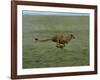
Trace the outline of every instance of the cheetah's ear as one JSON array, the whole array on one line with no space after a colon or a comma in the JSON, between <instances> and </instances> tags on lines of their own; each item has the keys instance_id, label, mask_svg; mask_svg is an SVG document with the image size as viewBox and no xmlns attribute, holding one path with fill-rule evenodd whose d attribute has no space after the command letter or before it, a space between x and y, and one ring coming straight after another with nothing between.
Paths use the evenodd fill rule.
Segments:
<instances>
[{"instance_id":1,"label":"cheetah's ear","mask_svg":"<svg viewBox=\"0 0 100 80\"><path fill-rule=\"evenodd\" d=\"M71 36L74 40L75 38L75 37L72 33Z\"/></svg>"}]
</instances>

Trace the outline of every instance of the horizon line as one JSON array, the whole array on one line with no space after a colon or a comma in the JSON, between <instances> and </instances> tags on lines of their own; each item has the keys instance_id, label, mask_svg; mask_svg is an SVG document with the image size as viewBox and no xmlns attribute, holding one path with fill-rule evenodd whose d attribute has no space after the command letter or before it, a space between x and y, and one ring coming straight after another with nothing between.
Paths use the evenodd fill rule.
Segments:
<instances>
[{"instance_id":1,"label":"horizon line","mask_svg":"<svg viewBox=\"0 0 100 80\"><path fill-rule=\"evenodd\" d=\"M57 12L45 11L35 11L27 10L23 10L22 13L22 15L51 15L64 16L89 16L89 13L79 13L67 12Z\"/></svg>"}]
</instances>

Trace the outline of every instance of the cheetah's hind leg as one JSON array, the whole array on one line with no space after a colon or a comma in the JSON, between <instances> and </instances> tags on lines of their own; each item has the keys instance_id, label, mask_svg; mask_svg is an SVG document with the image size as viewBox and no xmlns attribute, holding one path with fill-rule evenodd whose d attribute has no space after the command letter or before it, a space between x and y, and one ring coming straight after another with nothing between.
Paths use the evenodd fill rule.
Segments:
<instances>
[{"instance_id":1,"label":"cheetah's hind leg","mask_svg":"<svg viewBox=\"0 0 100 80\"><path fill-rule=\"evenodd\" d=\"M63 49L65 46L65 44L57 44L56 47L59 48Z\"/></svg>"}]
</instances>

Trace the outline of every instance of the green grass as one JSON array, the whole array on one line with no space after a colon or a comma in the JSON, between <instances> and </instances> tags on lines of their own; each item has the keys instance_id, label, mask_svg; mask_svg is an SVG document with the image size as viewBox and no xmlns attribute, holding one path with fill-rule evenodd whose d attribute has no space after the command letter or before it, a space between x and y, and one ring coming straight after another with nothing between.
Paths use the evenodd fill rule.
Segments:
<instances>
[{"instance_id":1,"label":"green grass","mask_svg":"<svg viewBox=\"0 0 100 80\"><path fill-rule=\"evenodd\" d=\"M23 68L34 68L51 67L55 67L72 66L82 66L89 65L89 17L87 16L42 16L37 15L27 16L23 15ZM40 38L41 39L45 39L58 33L62 33L66 35L72 33L75 35L76 39L73 40L69 42L64 49L60 49L55 47L56 45L56 43L52 42L53 41L41 42L37 42L33 39L36 37Z\"/></svg>"}]
</instances>

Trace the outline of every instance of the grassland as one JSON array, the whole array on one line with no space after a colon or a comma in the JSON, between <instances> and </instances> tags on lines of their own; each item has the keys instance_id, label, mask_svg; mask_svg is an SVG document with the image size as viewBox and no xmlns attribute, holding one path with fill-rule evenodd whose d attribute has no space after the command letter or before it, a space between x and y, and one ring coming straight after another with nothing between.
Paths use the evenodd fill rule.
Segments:
<instances>
[{"instance_id":1,"label":"grassland","mask_svg":"<svg viewBox=\"0 0 100 80\"><path fill-rule=\"evenodd\" d=\"M23 15L23 26L22 24L23 28L23 68L31 68L54 67L72 66L82 66L89 65L89 17L87 16L53 16L47 15L49 16L37 15ZM71 33L75 35L76 39L72 40L64 49L60 49L55 47L56 45L56 43L52 42L53 41L41 42L37 42L33 39L36 37L40 38L41 39L45 39L58 33L62 33L66 35Z\"/></svg>"}]
</instances>

